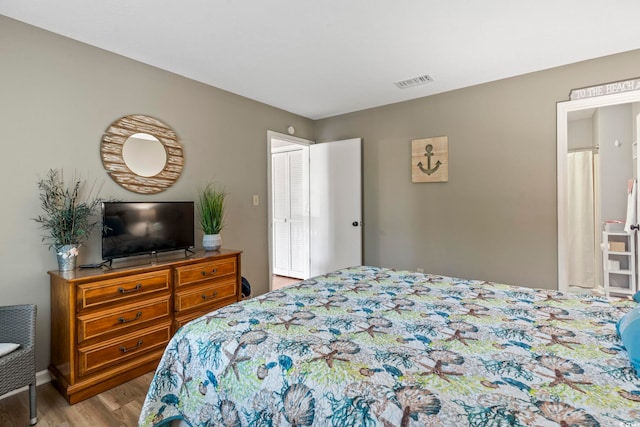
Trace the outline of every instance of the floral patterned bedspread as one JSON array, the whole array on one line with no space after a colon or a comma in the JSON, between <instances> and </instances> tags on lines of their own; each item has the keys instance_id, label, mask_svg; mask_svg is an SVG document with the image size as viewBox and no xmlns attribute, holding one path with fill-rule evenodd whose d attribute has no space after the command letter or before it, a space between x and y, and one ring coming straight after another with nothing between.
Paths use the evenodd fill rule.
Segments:
<instances>
[{"instance_id":1,"label":"floral patterned bedspread","mask_svg":"<svg viewBox=\"0 0 640 427\"><path fill-rule=\"evenodd\" d=\"M556 292L365 266L341 270L220 309L194 321L179 330L168 345L148 391L139 422L143 426L161 425L180 418L191 426L475 426L640 426L640 383L615 332L615 322L636 303L589 296L571 296Z\"/></svg>"}]
</instances>

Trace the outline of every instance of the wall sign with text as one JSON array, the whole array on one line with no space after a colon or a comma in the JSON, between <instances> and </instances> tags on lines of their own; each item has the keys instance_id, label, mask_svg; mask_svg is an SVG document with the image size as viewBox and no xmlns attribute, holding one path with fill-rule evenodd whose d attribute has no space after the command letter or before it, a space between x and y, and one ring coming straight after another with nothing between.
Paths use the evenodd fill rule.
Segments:
<instances>
[{"instance_id":1,"label":"wall sign with text","mask_svg":"<svg viewBox=\"0 0 640 427\"><path fill-rule=\"evenodd\" d=\"M574 89L570 91L570 100L575 100L607 95L624 92L640 90L640 78L635 78L622 81L608 83L584 88Z\"/></svg>"},{"instance_id":2,"label":"wall sign with text","mask_svg":"<svg viewBox=\"0 0 640 427\"><path fill-rule=\"evenodd\" d=\"M448 137L446 136L412 140L412 163L411 167L413 183L426 182L448 182L448 171L449 167L448 156Z\"/></svg>"}]
</instances>

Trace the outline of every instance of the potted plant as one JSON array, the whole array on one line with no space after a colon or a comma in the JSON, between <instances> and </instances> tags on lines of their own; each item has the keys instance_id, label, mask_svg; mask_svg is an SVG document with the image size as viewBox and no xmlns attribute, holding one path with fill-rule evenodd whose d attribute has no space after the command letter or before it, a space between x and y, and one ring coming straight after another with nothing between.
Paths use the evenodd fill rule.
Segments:
<instances>
[{"instance_id":1,"label":"potted plant","mask_svg":"<svg viewBox=\"0 0 640 427\"><path fill-rule=\"evenodd\" d=\"M200 193L198 199L198 209L200 217L200 224L204 233L203 240L203 248L207 251L218 250L221 246L221 240L220 233L224 226L224 204L226 193L223 188L209 183Z\"/></svg>"},{"instance_id":2,"label":"potted plant","mask_svg":"<svg viewBox=\"0 0 640 427\"><path fill-rule=\"evenodd\" d=\"M45 177L38 180L38 186L40 193L40 204L44 213L33 219L49 234L42 237L43 242L48 242L50 248L54 248L57 255L59 270L64 271L75 269L76 260L79 245L87 239L90 233L100 221L93 216L103 200L94 194L93 187L85 194L85 183L74 175L71 185L65 185L62 171L50 168Z\"/></svg>"}]
</instances>

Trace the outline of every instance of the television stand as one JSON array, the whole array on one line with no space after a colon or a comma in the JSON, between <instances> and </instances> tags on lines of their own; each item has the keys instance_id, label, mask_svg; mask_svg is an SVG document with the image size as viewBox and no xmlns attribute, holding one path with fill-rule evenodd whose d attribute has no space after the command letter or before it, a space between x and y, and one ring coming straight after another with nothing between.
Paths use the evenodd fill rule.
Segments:
<instances>
[{"instance_id":1,"label":"television stand","mask_svg":"<svg viewBox=\"0 0 640 427\"><path fill-rule=\"evenodd\" d=\"M51 307L51 352L49 369L53 384L72 405L155 369L173 333L184 324L217 309L241 300L241 278L240 251L222 249L214 252L198 252L188 258L160 259L157 264L119 266L109 269L79 269L71 271L50 271Z\"/></svg>"}]
</instances>

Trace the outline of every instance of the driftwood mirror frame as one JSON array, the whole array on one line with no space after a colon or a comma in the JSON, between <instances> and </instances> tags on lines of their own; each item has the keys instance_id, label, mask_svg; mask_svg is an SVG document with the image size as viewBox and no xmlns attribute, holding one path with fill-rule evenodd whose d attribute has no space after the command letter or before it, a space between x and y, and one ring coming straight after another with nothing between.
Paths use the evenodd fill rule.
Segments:
<instances>
[{"instance_id":1,"label":"driftwood mirror frame","mask_svg":"<svg viewBox=\"0 0 640 427\"><path fill-rule=\"evenodd\" d=\"M106 130L102 138L100 152L102 162L109 176L122 187L133 192L143 194L153 194L161 192L172 186L177 180L181 174L184 163L183 151L176 134L168 125L157 119L144 115L128 115L113 122ZM163 169L155 176L147 177L136 174L126 164L122 154L124 145L128 138L136 133L146 133L156 138L163 146L166 152L166 162Z\"/></svg>"}]
</instances>

